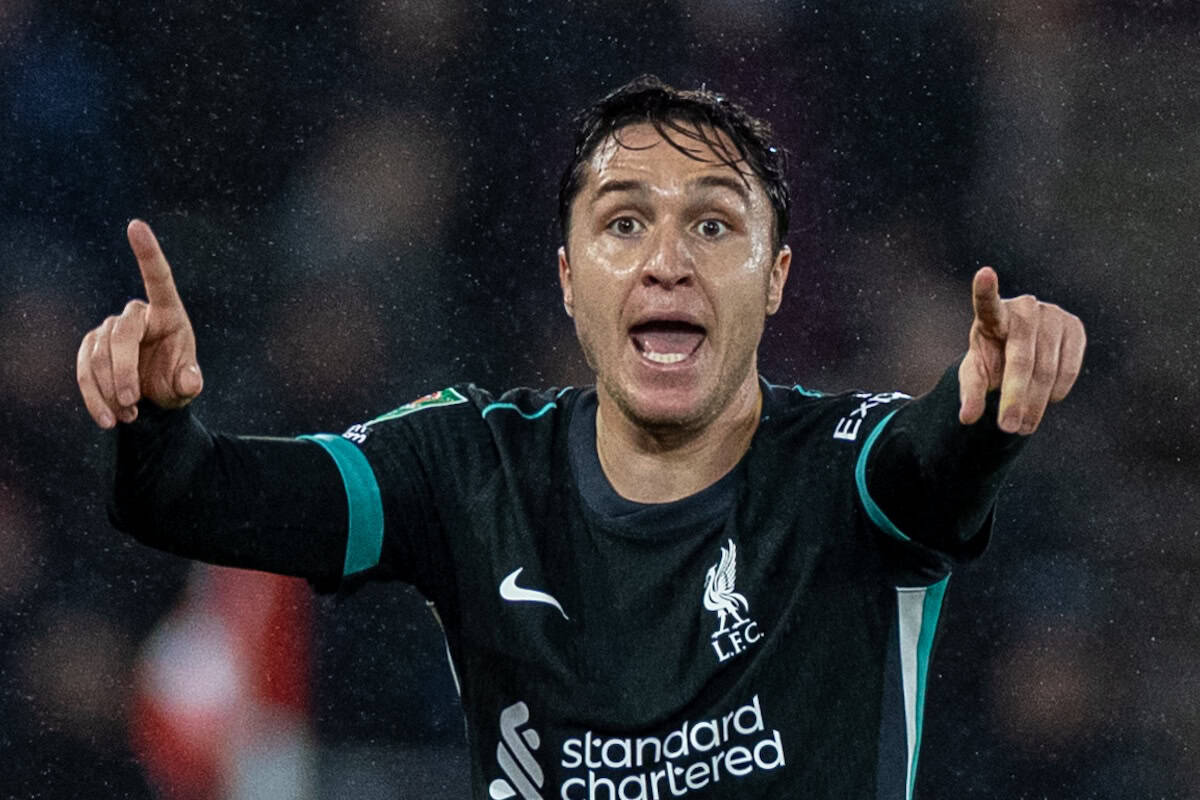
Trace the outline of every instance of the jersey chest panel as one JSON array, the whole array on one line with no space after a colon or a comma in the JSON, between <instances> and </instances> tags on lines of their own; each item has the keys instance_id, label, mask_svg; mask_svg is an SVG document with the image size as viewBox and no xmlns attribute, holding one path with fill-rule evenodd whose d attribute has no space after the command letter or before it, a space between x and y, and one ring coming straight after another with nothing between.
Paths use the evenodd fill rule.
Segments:
<instances>
[{"instance_id":1,"label":"jersey chest panel","mask_svg":"<svg viewBox=\"0 0 1200 800\"><path fill-rule=\"evenodd\" d=\"M532 781L530 769L511 770L526 755L538 767L545 787L559 787L564 797L585 797L596 786L628 787L627 797L646 796L769 796L777 781L819 789L833 775L838 783L827 791L865 791L875 765L885 641L895 606L873 530L862 515L852 490L851 459L809 451L807 464L780 455L805 437L798 430L751 457L735 511L721 525L670 541L628 535L600 522L583 507L566 469L543 469L559 461L552 444L536 459L529 453L506 453L495 475L485 515L477 504L450 523L471 527L455 558L463 612L453 638L476 754L508 753L510 768L483 757L475 767L512 785L516 774ZM516 729L536 731L537 749L512 737Z\"/></svg>"}]
</instances>

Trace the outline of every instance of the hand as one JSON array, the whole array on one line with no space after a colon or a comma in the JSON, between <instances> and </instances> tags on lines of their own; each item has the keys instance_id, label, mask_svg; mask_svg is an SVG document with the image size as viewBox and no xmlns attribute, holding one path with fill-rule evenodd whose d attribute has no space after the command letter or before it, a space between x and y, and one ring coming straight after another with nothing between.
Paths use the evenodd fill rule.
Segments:
<instances>
[{"instance_id":1,"label":"hand","mask_svg":"<svg viewBox=\"0 0 1200 800\"><path fill-rule=\"evenodd\" d=\"M102 429L112 428L118 421L129 423L137 418L137 402L143 397L164 408L179 408L190 402L202 390L203 380L195 357L195 339L192 328L175 286L170 268L151 229L143 221L135 220L128 225L127 236L139 266L148 301L131 300L120 315L107 317L102 324L85 335L77 355L77 379L88 413Z\"/></svg>"},{"instance_id":2,"label":"hand","mask_svg":"<svg viewBox=\"0 0 1200 800\"><path fill-rule=\"evenodd\" d=\"M970 332L969 349L959 368L960 400L960 422L971 425L982 417L987 392L999 388L1001 392L997 423L1004 432L1029 435L1037 429L1049 403L1061 401L1070 391L1080 371L1086 343L1085 329L1079 318L1056 305L1041 302L1031 295L1002 300L998 291L998 277L992 268L984 267L975 274L972 288L975 317Z\"/></svg>"}]
</instances>

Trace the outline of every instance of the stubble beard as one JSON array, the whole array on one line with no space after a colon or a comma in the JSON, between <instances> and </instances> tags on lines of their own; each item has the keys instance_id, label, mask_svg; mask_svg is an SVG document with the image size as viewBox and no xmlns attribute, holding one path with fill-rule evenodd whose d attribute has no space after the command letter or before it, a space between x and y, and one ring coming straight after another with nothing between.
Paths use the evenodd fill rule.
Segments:
<instances>
[{"instance_id":1,"label":"stubble beard","mask_svg":"<svg viewBox=\"0 0 1200 800\"><path fill-rule=\"evenodd\" d=\"M751 351L748 355L733 367L729 374L721 375L714 387L690 414L653 415L643 412L616 376L605 373L598 369L599 359L588 338L577 329L577 337L587 363L596 376L599 387L610 397L620 413L635 427L662 441L687 439L705 430L731 402L740 387L745 374L750 370L755 362L755 352Z\"/></svg>"}]
</instances>

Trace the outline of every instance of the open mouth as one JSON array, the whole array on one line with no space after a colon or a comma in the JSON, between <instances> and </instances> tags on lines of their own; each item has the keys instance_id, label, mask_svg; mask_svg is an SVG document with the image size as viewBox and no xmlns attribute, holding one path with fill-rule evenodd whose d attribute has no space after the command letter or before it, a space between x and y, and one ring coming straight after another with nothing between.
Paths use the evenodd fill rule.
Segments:
<instances>
[{"instance_id":1,"label":"open mouth","mask_svg":"<svg viewBox=\"0 0 1200 800\"><path fill-rule=\"evenodd\" d=\"M643 357L654 363L668 365L684 361L698 349L706 337L706 332L703 327L683 321L653 320L633 326L630 330L630 337L635 347Z\"/></svg>"}]
</instances>

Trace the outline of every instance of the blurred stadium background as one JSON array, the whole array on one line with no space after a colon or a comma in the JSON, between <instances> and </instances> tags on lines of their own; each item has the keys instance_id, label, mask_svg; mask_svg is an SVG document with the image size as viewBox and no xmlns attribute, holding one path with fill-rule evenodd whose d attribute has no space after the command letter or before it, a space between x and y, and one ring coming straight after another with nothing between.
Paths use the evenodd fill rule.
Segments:
<instances>
[{"instance_id":1,"label":"blurred stadium background","mask_svg":"<svg viewBox=\"0 0 1200 800\"><path fill-rule=\"evenodd\" d=\"M0 5L0 420L0 798L458 798L465 795L463 728L438 632L416 594L400 586L372 586L341 600L312 597L302 583L199 568L134 544L112 530L104 516L111 440L91 427L74 388L74 353L82 333L141 291L123 227L138 215L157 229L195 324L207 389L196 405L206 423L231 432L288 435L344 427L457 380L495 387L586 382L587 374L560 306L554 268L556 171L569 151L569 112L641 72L724 92L772 120L792 154L794 270L782 313L770 323L761 355L765 375L814 387L926 390L965 345L971 272L983 262L997 266L1004 294L1034 292L1080 313L1090 329L1086 374L1028 448L1003 497L989 554L954 578L929 697L920 798L1200 798L1200 429L1195 411L1200 343L1196 257L1200 219L1200 9L1190 0L778 1L475 3L441 0L299 3L4 0Z\"/></svg>"}]
</instances>

